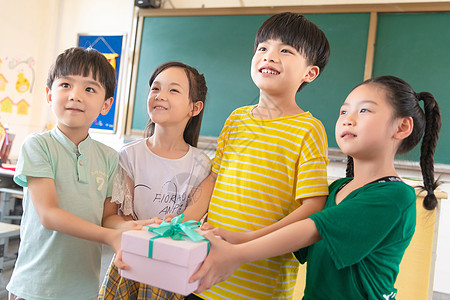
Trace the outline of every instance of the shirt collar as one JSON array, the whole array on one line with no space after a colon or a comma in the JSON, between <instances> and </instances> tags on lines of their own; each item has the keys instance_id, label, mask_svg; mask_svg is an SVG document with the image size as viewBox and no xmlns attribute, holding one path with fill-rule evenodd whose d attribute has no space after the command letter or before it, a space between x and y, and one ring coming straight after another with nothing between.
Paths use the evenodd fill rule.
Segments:
<instances>
[{"instance_id":1,"label":"shirt collar","mask_svg":"<svg viewBox=\"0 0 450 300\"><path fill-rule=\"evenodd\" d=\"M78 144L78 148L56 125L51 131L51 133L63 146L65 148L70 152L76 154L83 154L87 152L87 150L92 143L92 140L89 134L79 145Z\"/></svg>"}]
</instances>

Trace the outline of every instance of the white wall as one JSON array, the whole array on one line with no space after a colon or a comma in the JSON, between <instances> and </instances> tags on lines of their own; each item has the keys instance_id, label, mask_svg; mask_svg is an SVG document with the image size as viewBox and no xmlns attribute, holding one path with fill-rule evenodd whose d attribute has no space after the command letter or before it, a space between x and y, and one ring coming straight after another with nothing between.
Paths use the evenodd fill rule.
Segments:
<instances>
[{"instance_id":1,"label":"white wall","mask_svg":"<svg viewBox=\"0 0 450 300\"><path fill-rule=\"evenodd\" d=\"M29 133L42 131L49 120L50 113L45 103L45 75L53 58L56 35L55 17L58 13L58 1L52 0L31 1L17 0L0 0L0 25L2 36L0 40L0 58L2 62L0 73L6 76L9 81L5 91L0 91L0 101L6 97L10 97L15 103L24 98L30 105L29 115L18 115L14 109L12 113L0 112L0 120L4 125L8 124L11 131L16 134L15 140L10 157L16 157L21 143ZM20 93L15 89L15 80L17 73L23 71L28 79L32 82L32 69L34 70L35 78L32 92ZM8 68L10 63L16 61L28 61L32 60L31 67L24 63L13 69Z\"/></svg>"},{"instance_id":2,"label":"white wall","mask_svg":"<svg viewBox=\"0 0 450 300\"><path fill-rule=\"evenodd\" d=\"M30 133L42 131L48 123L55 122L45 103L44 93L47 71L56 56L65 49L76 45L78 33L107 34L127 33L127 42L129 43L133 16L133 0L128 0L6 0L0 0L0 26L2 34L0 41L0 60L4 57L22 59L33 57L35 61L36 82L32 93L28 95L31 106L29 116L23 116L0 112L0 121L8 124L12 131L17 134L11 156L17 157L19 147L25 136ZM364 3L417 2L447 2L440 0L427 1L409 0L352 0L348 1L336 0L231 0L224 1L213 0L163 0L163 7L168 8L198 8L205 7L276 6L335 4ZM450 238L450 204L448 200L443 200L441 208L440 227L434 290L450 294ZM115 134L93 134L95 138L99 139L117 149L122 145L121 132ZM119 97L119 128L123 128L124 116L126 101L125 89L122 87L122 93ZM331 164L329 168L329 176L341 177L344 173L344 166ZM445 192L450 193L450 178L444 177L446 183L442 188ZM17 95L16 90L0 92L0 102L6 93ZM123 55L130 58L130 52L128 47ZM0 74L8 68L3 64L0 68ZM127 73L127 61L122 72ZM124 75L121 86L126 84ZM421 176L413 172L415 177Z\"/></svg>"}]
</instances>

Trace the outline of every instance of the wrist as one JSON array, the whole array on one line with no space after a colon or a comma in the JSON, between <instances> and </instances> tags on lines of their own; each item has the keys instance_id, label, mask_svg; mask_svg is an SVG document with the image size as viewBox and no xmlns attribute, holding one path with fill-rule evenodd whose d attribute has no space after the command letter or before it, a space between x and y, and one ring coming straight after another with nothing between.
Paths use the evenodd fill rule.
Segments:
<instances>
[{"instance_id":1,"label":"wrist","mask_svg":"<svg viewBox=\"0 0 450 300\"><path fill-rule=\"evenodd\" d=\"M102 233L101 234L101 242L104 244L109 246L113 248L114 240L114 234L116 230L117 229L108 228L104 228Z\"/></svg>"},{"instance_id":2,"label":"wrist","mask_svg":"<svg viewBox=\"0 0 450 300\"><path fill-rule=\"evenodd\" d=\"M243 243L248 242L257 238L258 238L257 231L247 231L249 232L245 232L243 237L244 239L240 242Z\"/></svg>"},{"instance_id":3,"label":"wrist","mask_svg":"<svg viewBox=\"0 0 450 300\"><path fill-rule=\"evenodd\" d=\"M237 245L233 245L231 253L232 257L234 257L234 261L239 265L240 265L251 262L255 259L252 259L252 253L248 252L248 247L247 247L243 244L235 244Z\"/></svg>"}]
</instances>

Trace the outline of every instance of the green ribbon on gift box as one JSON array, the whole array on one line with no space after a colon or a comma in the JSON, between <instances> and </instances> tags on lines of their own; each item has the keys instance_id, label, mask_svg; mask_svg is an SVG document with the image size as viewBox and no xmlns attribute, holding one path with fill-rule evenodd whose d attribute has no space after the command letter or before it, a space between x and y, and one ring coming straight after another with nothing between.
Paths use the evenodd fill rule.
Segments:
<instances>
[{"instance_id":1,"label":"green ribbon on gift box","mask_svg":"<svg viewBox=\"0 0 450 300\"><path fill-rule=\"evenodd\" d=\"M201 224L199 221L190 220L183 223L184 214L180 214L172 219L169 223L164 221L157 227L148 226L148 231L156 234L157 235L149 240L149 244L148 257L152 259L153 253L153 241L158 238L169 237L175 240L185 240L186 237L194 242L207 241L208 245L207 252L209 252L209 241L193 229L199 228Z\"/></svg>"}]
</instances>

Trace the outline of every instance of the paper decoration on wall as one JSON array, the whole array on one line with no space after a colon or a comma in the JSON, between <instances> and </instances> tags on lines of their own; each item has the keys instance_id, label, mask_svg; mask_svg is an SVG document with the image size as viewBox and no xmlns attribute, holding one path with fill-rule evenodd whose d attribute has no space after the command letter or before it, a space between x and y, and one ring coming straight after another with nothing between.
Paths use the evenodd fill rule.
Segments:
<instances>
[{"instance_id":1,"label":"paper decoration on wall","mask_svg":"<svg viewBox=\"0 0 450 300\"><path fill-rule=\"evenodd\" d=\"M0 101L0 112L8 113L12 113L13 111L14 106L16 106L16 113L19 115L28 115L29 113L30 104L24 99L20 100L18 103L14 103L11 98L7 97Z\"/></svg>"},{"instance_id":2,"label":"paper decoration on wall","mask_svg":"<svg viewBox=\"0 0 450 300\"><path fill-rule=\"evenodd\" d=\"M102 53L107 59L111 65L112 65L115 70L116 70L116 59L119 55L115 53Z\"/></svg>"},{"instance_id":3,"label":"paper decoration on wall","mask_svg":"<svg viewBox=\"0 0 450 300\"><path fill-rule=\"evenodd\" d=\"M3 75L3 74L0 73L0 91L5 91L6 89L6 85L8 81L6 79Z\"/></svg>"},{"instance_id":4,"label":"paper decoration on wall","mask_svg":"<svg viewBox=\"0 0 450 300\"><path fill-rule=\"evenodd\" d=\"M15 59L11 59L9 63L9 67L10 69L14 69L18 67L19 65L26 64L28 67L28 69L22 69L18 75L18 79L16 83L16 89L18 92L23 93L29 90L30 94L32 91L32 89L34 85L35 75L34 67L35 61L34 59L30 57L26 60L18 61L20 60ZM25 70L29 69L31 73L31 82L26 78L25 78L24 74ZM27 86L28 85L28 89L24 90ZM26 83L27 81L28 83L27 85Z\"/></svg>"},{"instance_id":5,"label":"paper decoration on wall","mask_svg":"<svg viewBox=\"0 0 450 300\"><path fill-rule=\"evenodd\" d=\"M12 113L14 103L13 102L9 97L7 97L0 101L0 112Z\"/></svg>"},{"instance_id":6,"label":"paper decoration on wall","mask_svg":"<svg viewBox=\"0 0 450 300\"><path fill-rule=\"evenodd\" d=\"M5 91L6 89L6 85L8 81L7 81L5 77L1 72L0 75L0 91ZM0 70L1 68L2 61L0 58Z\"/></svg>"},{"instance_id":7,"label":"paper decoration on wall","mask_svg":"<svg viewBox=\"0 0 450 300\"><path fill-rule=\"evenodd\" d=\"M28 79L26 77L25 79L24 73L20 73L19 72L18 77L16 84L16 88L17 92L21 93L25 93L26 92L30 89L30 83Z\"/></svg>"},{"instance_id":8,"label":"paper decoration on wall","mask_svg":"<svg viewBox=\"0 0 450 300\"><path fill-rule=\"evenodd\" d=\"M17 108L17 114L20 115L28 115L29 111L30 104L29 106L28 102L23 99L16 104Z\"/></svg>"},{"instance_id":9,"label":"paper decoration on wall","mask_svg":"<svg viewBox=\"0 0 450 300\"><path fill-rule=\"evenodd\" d=\"M2 115L2 120L12 124L16 124L16 122L23 122L24 120L22 116L29 116L31 109L31 92L33 87L35 74L34 71L35 60L30 57L26 59L19 57L2 57L0 60L0 112ZM21 118L17 118L17 116L21 116Z\"/></svg>"}]
</instances>

